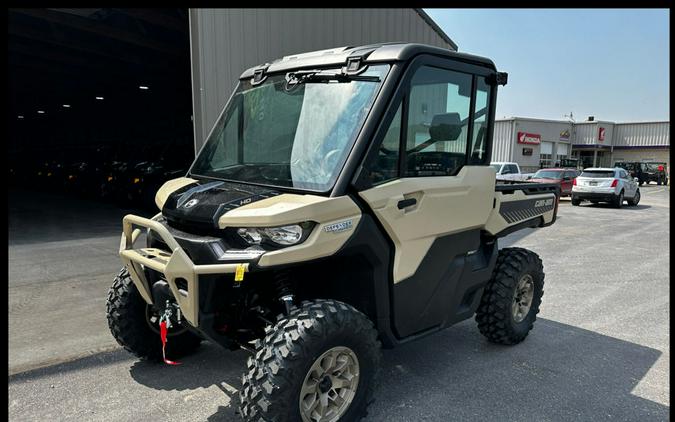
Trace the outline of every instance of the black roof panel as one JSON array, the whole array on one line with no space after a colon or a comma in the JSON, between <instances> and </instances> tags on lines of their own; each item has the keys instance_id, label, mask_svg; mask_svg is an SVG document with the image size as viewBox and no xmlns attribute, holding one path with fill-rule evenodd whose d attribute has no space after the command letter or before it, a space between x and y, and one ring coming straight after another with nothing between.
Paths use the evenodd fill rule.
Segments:
<instances>
[{"instance_id":1,"label":"black roof panel","mask_svg":"<svg viewBox=\"0 0 675 422\"><path fill-rule=\"evenodd\" d=\"M429 54L442 56L487 67L496 70L494 63L489 59L482 57L458 52L425 44L395 42L360 46L349 46L286 56L266 64L250 68L243 72L239 79L251 78L257 68L268 66L267 73L275 73L293 69L332 65L346 64L347 58L354 55L368 54L365 63L406 61L420 54Z\"/></svg>"}]
</instances>

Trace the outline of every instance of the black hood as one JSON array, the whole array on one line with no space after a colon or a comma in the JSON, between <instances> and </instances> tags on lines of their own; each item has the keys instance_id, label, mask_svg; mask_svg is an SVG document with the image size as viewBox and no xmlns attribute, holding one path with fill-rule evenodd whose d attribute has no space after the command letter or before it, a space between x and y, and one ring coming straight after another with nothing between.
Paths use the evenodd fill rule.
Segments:
<instances>
[{"instance_id":1,"label":"black hood","mask_svg":"<svg viewBox=\"0 0 675 422\"><path fill-rule=\"evenodd\" d=\"M222 215L231 210L247 204L278 195L280 192L268 188L232 182L207 180L200 180L175 191L170 194L162 209L162 213L169 221L184 225L195 225L205 228L217 228L219 219Z\"/></svg>"}]
</instances>

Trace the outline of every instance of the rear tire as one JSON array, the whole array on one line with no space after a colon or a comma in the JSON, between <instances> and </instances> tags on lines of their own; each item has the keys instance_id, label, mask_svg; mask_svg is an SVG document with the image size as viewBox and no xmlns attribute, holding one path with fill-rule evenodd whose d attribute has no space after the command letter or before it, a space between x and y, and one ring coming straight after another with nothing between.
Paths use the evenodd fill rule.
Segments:
<instances>
[{"instance_id":1,"label":"rear tire","mask_svg":"<svg viewBox=\"0 0 675 422\"><path fill-rule=\"evenodd\" d=\"M256 341L256 353L247 360L248 372L243 375L240 393L240 412L245 421L274 421L279 422L309 420L307 410L302 417L301 405L316 404L316 411L322 408L321 397L325 397L329 412L331 406L344 401L347 407L332 410L331 416L347 421L359 420L366 415L368 403L372 400L375 378L380 365L381 355L380 344L373 323L363 314L351 306L334 300L315 300L304 302L288 316L281 316L273 327L267 326L264 339ZM316 364L324 367L324 356L333 350L339 350L337 357L325 364L328 368L325 373L317 373ZM358 378L351 386L342 384L353 378L353 373L358 373ZM350 356L356 357L356 372L351 370L354 361ZM312 381L315 375L320 382Z\"/></svg>"},{"instance_id":2,"label":"rear tire","mask_svg":"<svg viewBox=\"0 0 675 422\"><path fill-rule=\"evenodd\" d=\"M581 202L581 200L580 199L575 197L576 196L572 196L571 198L571 202L573 206L579 206Z\"/></svg>"},{"instance_id":3,"label":"rear tire","mask_svg":"<svg viewBox=\"0 0 675 422\"><path fill-rule=\"evenodd\" d=\"M475 317L480 331L490 342L509 345L520 343L526 338L532 328L540 307L543 294L544 275L542 262L538 255L531 251L521 248L505 248L500 250L492 278L485 288ZM523 301L523 281L530 289L529 304L526 309L520 305Z\"/></svg>"},{"instance_id":4,"label":"rear tire","mask_svg":"<svg viewBox=\"0 0 675 422\"><path fill-rule=\"evenodd\" d=\"M115 279L109 291L106 306L106 310L109 329L116 341L128 351L143 360L162 361L162 345L159 331L154 330L149 323L147 315L149 305L143 299L133 283L127 270L123 268ZM200 344L201 338L188 331L179 332L173 331L181 328L174 325L175 328L169 328L166 347L167 358L174 359L187 355L195 351Z\"/></svg>"},{"instance_id":5,"label":"rear tire","mask_svg":"<svg viewBox=\"0 0 675 422\"><path fill-rule=\"evenodd\" d=\"M624 200L624 191L622 190L618 196L616 196L613 202L614 207L617 208L622 208Z\"/></svg>"}]
</instances>

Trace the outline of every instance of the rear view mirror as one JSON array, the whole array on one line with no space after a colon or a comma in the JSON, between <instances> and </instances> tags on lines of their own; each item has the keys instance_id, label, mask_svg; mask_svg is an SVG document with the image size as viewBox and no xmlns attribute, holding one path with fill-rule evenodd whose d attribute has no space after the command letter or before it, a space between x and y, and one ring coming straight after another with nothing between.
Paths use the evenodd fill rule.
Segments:
<instances>
[{"instance_id":1,"label":"rear view mirror","mask_svg":"<svg viewBox=\"0 0 675 422\"><path fill-rule=\"evenodd\" d=\"M433 141L456 141L462 133L462 122L458 113L446 113L444 114L440 114L433 116L429 132L430 136Z\"/></svg>"}]
</instances>

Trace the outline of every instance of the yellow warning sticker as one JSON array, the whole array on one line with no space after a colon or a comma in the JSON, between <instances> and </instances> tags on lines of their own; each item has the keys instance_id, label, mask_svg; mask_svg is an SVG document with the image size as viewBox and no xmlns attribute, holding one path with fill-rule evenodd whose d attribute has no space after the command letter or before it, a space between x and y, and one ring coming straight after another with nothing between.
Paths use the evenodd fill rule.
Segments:
<instances>
[{"instance_id":1,"label":"yellow warning sticker","mask_svg":"<svg viewBox=\"0 0 675 422\"><path fill-rule=\"evenodd\" d=\"M235 271L235 276L234 281L241 282L239 281L243 281L244 278L245 266L244 264L238 264Z\"/></svg>"}]
</instances>

